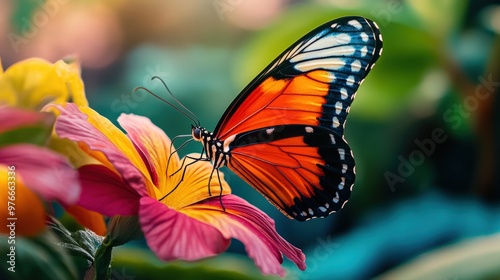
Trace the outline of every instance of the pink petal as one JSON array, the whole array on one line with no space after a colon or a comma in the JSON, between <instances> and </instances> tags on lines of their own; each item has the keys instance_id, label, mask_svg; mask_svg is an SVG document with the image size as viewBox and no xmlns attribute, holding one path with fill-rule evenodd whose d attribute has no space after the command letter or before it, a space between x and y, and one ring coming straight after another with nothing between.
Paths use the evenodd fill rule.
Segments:
<instances>
[{"instance_id":1,"label":"pink petal","mask_svg":"<svg viewBox=\"0 0 500 280\"><path fill-rule=\"evenodd\" d=\"M82 192L79 200L77 204L87 209L98 212L107 216L124 215L137 215L140 197L135 190L128 185L115 173L104 166L100 165L87 165L79 168L79 177L82 188Z\"/></svg>"},{"instance_id":2,"label":"pink petal","mask_svg":"<svg viewBox=\"0 0 500 280\"><path fill-rule=\"evenodd\" d=\"M140 152L148 165L153 183L157 186L165 186L167 178L166 173L171 174L176 171L179 165L179 158L177 154L174 154L170 162L169 167L170 170L167 173L167 161L170 154L171 141L163 131L152 123L148 118L142 116L122 114L118 119L119 124L124 128L128 136Z\"/></svg>"},{"instance_id":3,"label":"pink petal","mask_svg":"<svg viewBox=\"0 0 500 280\"><path fill-rule=\"evenodd\" d=\"M296 248L281 237L276 231L274 221L264 213L244 200L234 195L227 195L222 197L222 202L225 207L226 211L222 211L219 198L216 197L206 200L203 204L193 205L190 210L186 212L188 215L212 225L220 230L225 238L235 238L241 241L244 245L248 254L264 274L276 274L283 277L285 272L281 265L283 261L282 254L283 254L297 265L299 269L305 270L305 256L300 249Z\"/></svg>"},{"instance_id":4,"label":"pink petal","mask_svg":"<svg viewBox=\"0 0 500 280\"><path fill-rule=\"evenodd\" d=\"M55 128L57 133L60 137L69 139L78 142L83 142L88 145L91 150L97 151L101 151L126 181L132 187L142 196L147 195L144 179L144 175L135 167L123 152L119 149L98 129L88 122L88 116L81 112L75 104L67 103L65 107L57 106L61 114L56 121Z\"/></svg>"},{"instance_id":5,"label":"pink petal","mask_svg":"<svg viewBox=\"0 0 500 280\"><path fill-rule=\"evenodd\" d=\"M56 200L66 204L74 204L77 200L80 194L80 186L78 182L78 173L69 164L63 156L45 148L27 144L19 144L0 148L0 164L11 166L15 166L15 171L22 179L25 185L30 189L47 200Z\"/></svg>"},{"instance_id":6,"label":"pink petal","mask_svg":"<svg viewBox=\"0 0 500 280\"><path fill-rule=\"evenodd\" d=\"M229 239L223 237L219 231L212 226L199 221L167 207L162 203L149 197L142 197L140 201L139 218L148 245L156 254L161 260L170 260L181 259L191 261L215 255L225 251L230 243Z\"/></svg>"},{"instance_id":7,"label":"pink petal","mask_svg":"<svg viewBox=\"0 0 500 280\"><path fill-rule=\"evenodd\" d=\"M0 133L22 126L26 126L33 125L39 123L43 123L48 126L52 124L54 120L54 116L51 114L25 110L20 109L6 106L2 106L0 109Z\"/></svg>"}]
</instances>

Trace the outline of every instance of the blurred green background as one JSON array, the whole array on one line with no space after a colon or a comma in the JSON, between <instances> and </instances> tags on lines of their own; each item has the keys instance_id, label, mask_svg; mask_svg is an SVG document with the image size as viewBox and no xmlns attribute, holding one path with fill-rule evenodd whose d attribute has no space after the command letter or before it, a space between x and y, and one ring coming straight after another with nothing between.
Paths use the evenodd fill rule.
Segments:
<instances>
[{"instance_id":1,"label":"blurred green background","mask_svg":"<svg viewBox=\"0 0 500 280\"><path fill-rule=\"evenodd\" d=\"M224 170L233 192L261 208L276 221L278 232L306 253L308 269L303 273L289 263L288 279L486 279L500 279L500 191L499 187L500 137L497 93L500 85L500 3L496 1L413 0L409 1L328 0L306 1L280 0L196 0L180 1L158 0L111 0L107 1L73 0L19 0L0 2L0 54L4 68L22 59L34 56L45 58L53 62L68 55L76 55L82 62L82 75L91 107L114 122L121 113L131 113L147 116L171 137L190 132L190 121L165 104L143 92L132 92L135 87L144 86L166 97L163 87L150 79L154 74L163 78L177 98L197 115L205 127L212 131L227 106L245 85L282 51L305 33L328 20L347 15L363 15L377 22L384 37L384 53L360 89L346 125L346 137L355 155L357 179L352 197L343 210L326 218L303 223L288 220L255 191L230 171ZM165 263L156 259L141 241L114 250L113 279L253 279L262 277L247 257L241 244L233 241L229 253L197 263ZM201 151L197 143L183 149L182 154Z\"/></svg>"}]
</instances>

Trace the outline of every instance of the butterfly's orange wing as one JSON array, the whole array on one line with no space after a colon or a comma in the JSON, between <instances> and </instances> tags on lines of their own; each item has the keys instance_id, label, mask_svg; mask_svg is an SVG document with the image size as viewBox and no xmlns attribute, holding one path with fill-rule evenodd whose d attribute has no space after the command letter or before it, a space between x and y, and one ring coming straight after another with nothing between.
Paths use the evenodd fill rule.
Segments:
<instances>
[{"instance_id":1,"label":"butterfly's orange wing","mask_svg":"<svg viewBox=\"0 0 500 280\"><path fill-rule=\"evenodd\" d=\"M255 136L247 134L236 139L237 148L233 148L228 167L259 191L274 205L286 215L301 220L319 216L323 217L341 208L350 196L351 188L355 178L354 169L354 161L350 149L340 136L322 127L315 127L311 132L310 127L299 125L274 126L273 139L269 138L258 144L242 143L248 139L265 135L267 129L254 131Z\"/></svg>"},{"instance_id":2,"label":"butterfly's orange wing","mask_svg":"<svg viewBox=\"0 0 500 280\"><path fill-rule=\"evenodd\" d=\"M239 95L224 114L214 132L216 138L230 143L231 154L228 167L243 178L289 217L304 220L318 216L323 217L341 208L350 196L350 190L354 182L354 160L349 147L343 138L343 130L346 118L358 87L375 63L382 51L382 42L380 33L376 25L370 20L360 17L345 17L326 23L302 38L283 53L252 82Z\"/></svg>"}]
</instances>

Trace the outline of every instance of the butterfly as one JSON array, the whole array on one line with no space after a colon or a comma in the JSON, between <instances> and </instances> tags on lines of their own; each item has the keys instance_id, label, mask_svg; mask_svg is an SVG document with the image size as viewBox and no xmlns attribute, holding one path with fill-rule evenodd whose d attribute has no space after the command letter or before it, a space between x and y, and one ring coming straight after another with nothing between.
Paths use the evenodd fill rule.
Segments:
<instances>
[{"instance_id":1,"label":"butterfly","mask_svg":"<svg viewBox=\"0 0 500 280\"><path fill-rule=\"evenodd\" d=\"M344 137L344 125L357 90L382 53L382 36L376 23L363 17L351 16L333 20L322 25L305 35L281 54L252 81L246 86L225 111L214 131L210 132L199 124L192 126L191 137L203 145L202 158L212 161L215 170L219 173L219 168L226 166L258 191L286 216L301 221L326 216L341 209L350 197L355 178L355 163L352 152Z\"/></svg>"}]
</instances>

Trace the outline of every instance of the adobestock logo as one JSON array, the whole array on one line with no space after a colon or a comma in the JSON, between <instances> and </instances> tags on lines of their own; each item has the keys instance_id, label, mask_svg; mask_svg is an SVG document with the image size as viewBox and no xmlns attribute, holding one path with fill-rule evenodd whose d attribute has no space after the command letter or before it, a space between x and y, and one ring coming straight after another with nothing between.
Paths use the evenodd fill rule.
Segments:
<instances>
[{"instance_id":1,"label":"adobestock logo","mask_svg":"<svg viewBox=\"0 0 500 280\"><path fill-rule=\"evenodd\" d=\"M226 12L227 13L229 13L235 10L243 1L244 0L214 0L212 3L216 12L218 16L221 21L224 21Z\"/></svg>"},{"instance_id":2,"label":"adobestock logo","mask_svg":"<svg viewBox=\"0 0 500 280\"><path fill-rule=\"evenodd\" d=\"M473 95L467 96L461 104L455 104L449 109L444 112L443 117L446 122L451 124L452 129L458 129L462 124L463 120L470 117L472 112L476 111L479 107L480 102L485 100L491 97L497 87L500 86L500 82L492 81L492 75L490 74L486 79L481 76L478 79L480 84L476 86L475 90Z\"/></svg>"},{"instance_id":3,"label":"adobestock logo","mask_svg":"<svg viewBox=\"0 0 500 280\"><path fill-rule=\"evenodd\" d=\"M397 174L389 171L384 172L384 176L392 192L395 192L395 185L398 183L402 183L415 172L415 168L421 165L425 162L426 158L431 156L436 150L437 144L442 144L448 139L448 135L446 135L444 130L440 128L436 128L431 132L431 137L421 140L416 138L414 142L417 148L410 152L407 159L400 155L397 157L399 164L398 163Z\"/></svg>"},{"instance_id":4,"label":"adobestock logo","mask_svg":"<svg viewBox=\"0 0 500 280\"><path fill-rule=\"evenodd\" d=\"M379 11L373 10L370 12L373 17L376 18L376 21L379 26L385 26L389 25L392 20L394 16L402 12L404 8L402 1L398 0L390 0L386 2L386 5L385 9L377 10Z\"/></svg>"},{"instance_id":5,"label":"adobestock logo","mask_svg":"<svg viewBox=\"0 0 500 280\"><path fill-rule=\"evenodd\" d=\"M12 47L15 52L19 52L19 46L26 44L38 34L40 28L42 28L46 26L51 18L55 17L60 10L61 6L69 2L69 0L48 0L46 1L38 1L39 6L30 18L25 17L21 18L20 35L14 32L10 32L6 35Z\"/></svg>"},{"instance_id":6,"label":"adobestock logo","mask_svg":"<svg viewBox=\"0 0 500 280\"><path fill-rule=\"evenodd\" d=\"M131 92L124 93L111 102L111 108L112 112L117 113L130 113L132 108L133 109L137 108L142 101L144 101L149 94L143 90L134 90ZM144 76L142 80L142 87L152 90L162 85L158 81L152 80L152 77L159 77L164 80L171 74L167 71L163 71L157 63L156 68L149 66L145 67L146 74Z\"/></svg>"},{"instance_id":7,"label":"adobestock logo","mask_svg":"<svg viewBox=\"0 0 500 280\"><path fill-rule=\"evenodd\" d=\"M316 239L318 245L313 250L308 252L306 262L307 260L307 268L304 272L300 272L297 270L289 271L286 278L288 280L298 280L311 279L309 273L313 273L320 267L328 264L326 263L335 251L335 249L340 247L340 244L333 242L331 235L328 235L325 240L321 237L316 238Z\"/></svg>"},{"instance_id":8,"label":"adobestock logo","mask_svg":"<svg viewBox=\"0 0 500 280\"><path fill-rule=\"evenodd\" d=\"M395 187L398 183L402 183L415 172L416 168L424 163L426 159L432 155L437 149L439 144L444 143L449 137L443 128L435 128L431 133L430 137L422 140L416 138L414 141L416 147L405 158L401 155L397 156L398 164L397 171L385 171L384 176L388 185L392 192L396 191ZM463 103L455 103L449 109L445 110L442 117L445 123L454 130L458 129L462 124L464 119L471 117L473 113L479 109L480 103L491 97L500 84L498 81L493 81L491 73L486 80L483 76L478 77L479 83L476 87L473 93L464 98Z\"/></svg>"}]
</instances>

